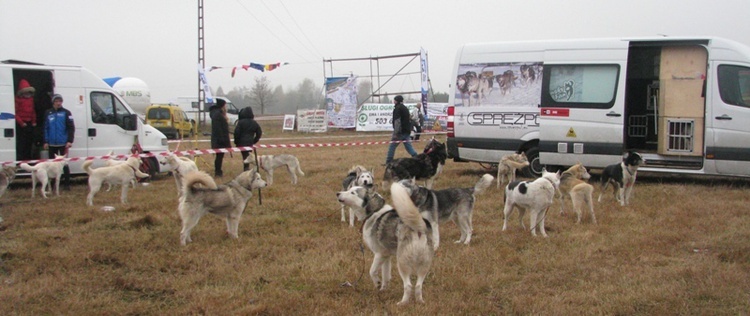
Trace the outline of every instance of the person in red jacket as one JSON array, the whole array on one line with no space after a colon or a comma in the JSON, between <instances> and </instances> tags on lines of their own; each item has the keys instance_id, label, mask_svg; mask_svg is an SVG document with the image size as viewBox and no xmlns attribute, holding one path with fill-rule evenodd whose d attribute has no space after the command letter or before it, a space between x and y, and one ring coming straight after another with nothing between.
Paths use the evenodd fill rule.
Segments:
<instances>
[{"instance_id":1,"label":"person in red jacket","mask_svg":"<svg viewBox=\"0 0 750 316\"><path fill-rule=\"evenodd\" d=\"M32 147L34 140L34 130L37 125L37 117L35 109L34 98L35 88L31 86L27 80L21 79L19 83L15 98L16 141L16 160L28 160L33 159L32 151Z\"/></svg>"}]
</instances>

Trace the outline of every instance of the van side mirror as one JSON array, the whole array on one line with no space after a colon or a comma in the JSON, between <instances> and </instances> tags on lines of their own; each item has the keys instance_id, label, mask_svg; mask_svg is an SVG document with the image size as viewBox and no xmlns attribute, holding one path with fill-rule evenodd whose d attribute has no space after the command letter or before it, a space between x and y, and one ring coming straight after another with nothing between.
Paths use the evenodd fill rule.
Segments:
<instances>
[{"instance_id":1,"label":"van side mirror","mask_svg":"<svg viewBox=\"0 0 750 316\"><path fill-rule=\"evenodd\" d=\"M130 131L134 131L137 130L137 122L138 118L136 114L130 114L123 117L123 129Z\"/></svg>"}]
</instances>

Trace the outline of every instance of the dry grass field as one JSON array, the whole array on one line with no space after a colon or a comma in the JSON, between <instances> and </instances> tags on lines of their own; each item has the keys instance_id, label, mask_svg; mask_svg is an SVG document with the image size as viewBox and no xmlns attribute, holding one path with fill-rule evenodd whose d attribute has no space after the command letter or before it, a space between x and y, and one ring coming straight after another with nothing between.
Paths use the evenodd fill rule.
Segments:
<instances>
[{"instance_id":1,"label":"dry grass field","mask_svg":"<svg viewBox=\"0 0 750 316\"><path fill-rule=\"evenodd\" d=\"M520 228L514 212L507 232L501 232L503 192L494 186L479 196L473 215L474 235L469 246L454 244L460 235L455 223L441 225L441 245L423 289L426 303L395 306L402 296L402 284L394 263L392 285L381 293L374 288L368 274L373 254L363 246L359 225L355 229L340 221L340 206L334 197L349 167L357 163L374 168L379 182L387 145L285 149L261 149L260 154L292 153L298 157L306 175L293 187L288 174L279 168L274 185L262 190L262 206L256 194L250 201L240 224L238 241L226 236L224 220L208 214L192 232L193 243L183 248L179 243L180 222L174 183L165 173L129 193L129 205L119 205L119 188L97 194L94 207L85 206L86 177L76 178L72 190L47 199L31 199L30 179L19 179L0 201L0 305L0 315L254 315L379 315L402 314L427 315L489 315L512 314L560 315L748 315L750 307L750 183L745 180L665 177L640 173L631 207L620 207L610 195L595 205L598 224L594 226L588 216L578 226L568 203L566 216L560 214L557 200L546 217L548 238L535 237ZM341 131L324 134L281 133L281 121L261 121L266 133L262 144L345 142L388 139L388 137ZM471 187L485 171L477 164L448 162L434 188ZM225 182L241 172L240 154L225 158ZM211 173L213 158L208 155L198 167ZM117 208L112 212L101 211L106 204ZM398 158L407 155L402 147L397 148Z\"/></svg>"}]
</instances>

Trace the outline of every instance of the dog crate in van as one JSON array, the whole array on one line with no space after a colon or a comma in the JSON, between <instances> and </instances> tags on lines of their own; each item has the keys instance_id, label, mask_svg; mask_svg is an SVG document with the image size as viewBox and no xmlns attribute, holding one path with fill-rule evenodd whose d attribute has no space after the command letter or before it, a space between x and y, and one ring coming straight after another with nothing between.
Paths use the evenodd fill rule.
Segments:
<instances>
[{"instance_id":1,"label":"dog crate in van","mask_svg":"<svg viewBox=\"0 0 750 316\"><path fill-rule=\"evenodd\" d=\"M703 139L705 108L705 89L703 88L707 66L707 50L701 46L666 46L662 48L659 69L659 100L657 108L659 120L658 125L658 153L668 155L703 156Z\"/></svg>"}]
</instances>

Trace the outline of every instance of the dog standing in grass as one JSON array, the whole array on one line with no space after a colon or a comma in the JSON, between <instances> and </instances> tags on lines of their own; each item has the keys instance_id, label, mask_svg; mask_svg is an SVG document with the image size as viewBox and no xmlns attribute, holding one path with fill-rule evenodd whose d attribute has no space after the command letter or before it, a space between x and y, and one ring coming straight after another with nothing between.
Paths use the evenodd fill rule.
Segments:
<instances>
[{"instance_id":1,"label":"dog standing in grass","mask_svg":"<svg viewBox=\"0 0 750 316\"><path fill-rule=\"evenodd\" d=\"M541 177L533 181L517 181L509 183L505 188L504 205L504 219L502 231L506 231L508 218L515 208L519 208L519 223L525 229L523 222L523 217L527 209L530 213L530 220L531 232L533 236L537 236L536 232L538 229L544 237L547 237L544 225L544 221L547 213L548 208L552 205L557 188L560 182L560 173L551 173L544 170Z\"/></svg>"},{"instance_id":2,"label":"dog standing in grass","mask_svg":"<svg viewBox=\"0 0 750 316\"><path fill-rule=\"evenodd\" d=\"M436 247L431 222L424 218L426 214L413 203L408 190L398 183L393 183L391 187L391 195L393 199L393 206L387 204L381 195L374 191L363 187L355 186L348 190L337 193L338 201L351 207L359 207L365 210L366 218L362 228L363 241L374 254L374 258L369 273L374 285L382 291L386 289L391 277L391 257L396 256L398 270L404 285L404 292L401 300L398 305L409 303L413 291L417 301L423 303L422 286L431 266ZM412 286L411 275L417 275L416 286Z\"/></svg>"},{"instance_id":3,"label":"dog standing in grass","mask_svg":"<svg viewBox=\"0 0 750 316\"><path fill-rule=\"evenodd\" d=\"M241 217L250 198L253 190L266 187L266 183L254 167L250 170L243 172L227 184L217 185L212 177L205 172L197 171L187 174L183 180L183 193L179 201L178 211L182 222L182 229L180 233L180 242L183 246L192 241L190 233L204 215L211 213L226 219L227 232L232 238L238 239L238 227Z\"/></svg>"},{"instance_id":4,"label":"dog standing in grass","mask_svg":"<svg viewBox=\"0 0 750 316\"><path fill-rule=\"evenodd\" d=\"M55 179L55 192L58 197L60 194L59 189L60 181L64 171L64 168L68 161L63 160L57 161L49 160L48 161L42 162L32 166L26 163L22 163L19 165L24 171L31 172L32 184L32 199L35 195L35 189L38 180L41 185L41 194L46 200L47 196L47 188L49 185L50 191L52 191L50 179ZM55 159L62 159L66 156L55 155Z\"/></svg>"},{"instance_id":5,"label":"dog standing in grass","mask_svg":"<svg viewBox=\"0 0 750 316\"><path fill-rule=\"evenodd\" d=\"M124 163L96 168L90 168L94 160L88 160L83 163L82 168L89 176L88 182L90 191L87 197L87 205L93 206L93 199L96 193L100 190L103 183L108 183L122 186L121 199L121 204L127 204L127 194L130 182L138 178L145 178L150 176L140 171L139 167L143 161L138 156L130 156Z\"/></svg>"},{"instance_id":6,"label":"dog standing in grass","mask_svg":"<svg viewBox=\"0 0 750 316\"><path fill-rule=\"evenodd\" d=\"M597 201L601 202L603 194L611 183L613 187L613 194L616 200L620 202L621 206L628 205L636 179L637 169L646 162L638 152L630 151L624 155L621 163L607 166L603 169L600 182L601 186L601 191Z\"/></svg>"},{"instance_id":7,"label":"dog standing in grass","mask_svg":"<svg viewBox=\"0 0 750 316\"><path fill-rule=\"evenodd\" d=\"M3 166L0 172L0 197L2 197L7 190L7 189L14 179L16 175L16 166Z\"/></svg>"},{"instance_id":8,"label":"dog standing in grass","mask_svg":"<svg viewBox=\"0 0 750 316\"><path fill-rule=\"evenodd\" d=\"M287 168L292 180L292 184L297 184L298 179L297 175L304 176L304 173L301 169L299 161L295 156L287 154L283 154L279 155L262 155L257 157L259 166L255 167L259 170L262 169L267 173L267 182L269 186L273 184L273 173L274 169L284 166ZM253 166L257 165L255 159L251 154L242 162Z\"/></svg>"},{"instance_id":9,"label":"dog standing in grass","mask_svg":"<svg viewBox=\"0 0 750 316\"><path fill-rule=\"evenodd\" d=\"M166 165L170 166L176 185L178 197L183 194L183 179L186 174L199 170L195 162L187 157L177 156L173 151L169 151L166 157L160 162L162 165Z\"/></svg>"},{"instance_id":10,"label":"dog standing in grass","mask_svg":"<svg viewBox=\"0 0 750 316\"><path fill-rule=\"evenodd\" d=\"M372 172L360 165L354 165L349 171L342 183L342 187L344 191L356 186L364 187L370 190L374 190L374 177ZM364 217L365 211L360 207L354 206L355 207L349 206L349 223L350 227L354 227L354 219L355 215L361 221ZM346 223L345 204L341 202L341 221Z\"/></svg>"},{"instance_id":11,"label":"dog standing in grass","mask_svg":"<svg viewBox=\"0 0 750 316\"><path fill-rule=\"evenodd\" d=\"M585 167L581 163L577 163L562 173L560 180L559 190L560 194L559 198L560 204L560 215L564 214L565 195L569 195L573 205L573 208L577 215L577 223L581 223L582 212L581 208L585 205L588 209L593 223L597 224L593 206L593 186L584 181L590 178L590 175Z\"/></svg>"},{"instance_id":12,"label":"dog standing in grass","mask_svg":"<svg viewBox=\"0 0 750 316\"><path fill-rule=\"evenodd\" d=\"M507 179L509 183L515 181L516 177L516 171L524 168L529 166L529 163L525 153L515 153L502 157L498 164L497 181L497 188L499 189L501 185L506 183L505 180Z\"/></svg>"}]
</instances>

